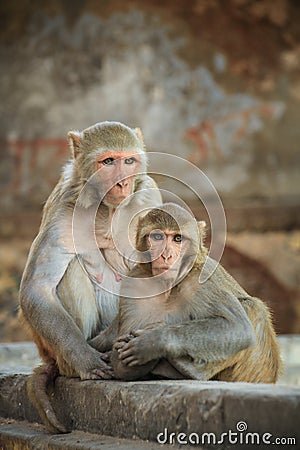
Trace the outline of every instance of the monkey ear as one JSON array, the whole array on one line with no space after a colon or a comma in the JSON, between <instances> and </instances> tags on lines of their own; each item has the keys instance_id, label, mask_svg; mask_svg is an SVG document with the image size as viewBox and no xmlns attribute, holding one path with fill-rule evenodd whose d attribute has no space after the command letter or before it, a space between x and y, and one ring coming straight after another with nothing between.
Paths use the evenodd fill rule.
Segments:
<instances>
[{"instance_id":1,"label":"monkey ear","mask_svg":"<svg viewBox=\"0 0 300 450\"><path fill-rule=\"evenodd\" d=\"M205 231L206 227L206 222L204 221L198 221L198 227L200 231Z\"/></svg>"},{"instance_id":2,"label":"monkey ear","mask_svg":"<svg viewBox=\"0 0 300 450\"><path fill-rule=\"evenodd\" d=\"M144 140L142 132L140 128L135 128L135 132L140 141L141 141L142 145L144 145Z\"/></svg>"},{"instance_id":3,"label":"monkey ear","mask_svg":"<svg viewBox=\"0 0 300 450\"><path fill-rule=\"evenodd\" d=\"M81 133L78 131L69 131L68 133L70 146L71 148L72 154L75 160L78 155L79 155L80 151L81 140L82 138Z\"/></svg>"}]
</instances>

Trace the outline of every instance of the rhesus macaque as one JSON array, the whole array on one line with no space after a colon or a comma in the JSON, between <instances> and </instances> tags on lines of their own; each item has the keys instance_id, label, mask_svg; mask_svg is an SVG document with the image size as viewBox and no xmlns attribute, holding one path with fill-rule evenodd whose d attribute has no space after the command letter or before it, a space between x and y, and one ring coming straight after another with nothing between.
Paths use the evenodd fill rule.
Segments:
<instances>
[{"instance_id":1,"label":"rhesus macaque","mask_svg":"<svg viewBox=\"0 0 300 450\"><path fill-rule=\"evenodd\" d=\"M112 322L118 311L118 294L121 276L128 271L127 259L135 249L125 245L122 255L116 248L111 232L114 213L117 217L114 223L115 233L126 241L127 234L135 241L135 226L140 210L161 204L161 196L154 181L145 173L147 160L140 129L132 129L118 122L102 122L81 131L68 132L73 159L64 167L62 176L45 205L40 230L32 245L20 287L20 314L31 330L40 354L45 364L35 370L28 384L29 395L50 431L65 432L64 426L58 422L46 394L46 387L58 374L85 379L107 379L112 377L111 368L103 358L101 353L87 343Z\"/></svg>"},{"instance_id":2,"label":"rhesus macaque","mask_svg":"<svg viewBox=\"0 0 300 450\"><path fill-rule=\"evenodd\" d=\"M187 378L201 380L214 380L275 383L281 370L281 362L279 348L267 306L259 299L249 296L229 274L219 265L213 274L203 284L199 284L199 276L207 256L207 251L203 245L204 231L202 222L198 235L190 228L194 220L186 210L174 204L167 203L153 210L139 220L136 245L139 251L148 252L150 262L140 263L130 271L129 276L141 279L141 285L135 284L135 293L130 287L130 278L122 283L118 316L108 328L96 338L98 349L107 350L113 345L111 361L116 378L131 380L151 374L169 378ZM160 293L149 296L151 279L154 285L166 286ZM188 266L194 259L193 268L189 271Z\"/></svg>"}]
</instances>

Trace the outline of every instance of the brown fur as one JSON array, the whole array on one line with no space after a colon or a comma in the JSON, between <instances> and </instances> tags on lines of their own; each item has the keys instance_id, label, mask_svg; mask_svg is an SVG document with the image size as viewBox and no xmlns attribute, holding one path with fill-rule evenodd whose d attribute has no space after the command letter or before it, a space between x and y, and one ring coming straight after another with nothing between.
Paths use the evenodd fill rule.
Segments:
<instances>
[{"instance_id":1,"label":"brown fur","mask_svg":"<svg viewBox=\"0 0 300 450\"><path fill-rule=\"evenodd\" d=\"M150 374L170 378L189 378L201 380L211 379L229 381L275 383L282 369L279 348L268 308L261 300L248 295L230 275L219 265L216 270L204 284L199 284L199 275L208 254L203 244L204 235L203 222L200 226L201 232L197 240L190 232L189 226L191 218L175 205L165 204L164 211L156 209L140 220L137 235L137 249L144 252L147 247L147 237L151 230L179 229L170 216L177 210L177 216L183 214L182 222L186 225L183 231L191 241L187 254L192 256L197 248L197 257L193 268L181 281L169 291L152 297L147 297L147 288L142 289L147 278L152 280L151 263L141 264L130 271L130 276L143 278L141 285L141 298L130 298L130 296L120 296L119 315L110 328L106 330L102 339L106 349L115 342L112 357L112 363L116 377L127 379L137 379ZM101 334L98 338L98 348L101 348ZM127 286L123 284L123 293Z\"/></svg>"},{"instance_id":2,"label":"brown fur","mask_svg":"<svg viewBox=\"0 0 300 450\"><path fill-rule=\"evenodd\" d=\"M72 158L63 170L63 175L46 202L38 235L32 245L21 283L20 294L20 315L28 324L45 365L35 370L29 382L28 389L30 397L50 431L63 432L64 428L57 420L46 393L47 387L58 374L89 379L111 378L111 368L103 359L101 354L87 342L111 323L117 312L118 304L118 295L104 292L96 283L99 271L104 270L90 252L90 248L75 248L72 237L73 212L76 202L83 220L82 227L82 246L87 245L86 235L95 233L96 242L104 256L116 265L113 269L125 272L128 268L123 258L114 247L111 237L111 222L116 207L120 202L120 195L127 196L134 192L135 194L125 205L122 213L129 218L143 207L150 207L161 203L160 193L152 179L145 174L146 158L141 131L135 130L116 122L102 122L80 132L74 131L69 133ZM89 184L85 183L96 171L108 154L117 158L110 167L109 178L103 171L97 174ZM118 158L122 151L127 159L129 154L134 154L136 158L134 164L139 167L136 172L130 172L133 166ZM115 289L118 289L117 275L108 268L103 277L108 277ZM94 208L97 213L95 224L89 228L89 211ZM106 179L116 178L116 183L106 193L105 188ZM129 230L135 237L135 229ZM97 245L94 251L99 253Z\"/></svg>"}]
</instances>

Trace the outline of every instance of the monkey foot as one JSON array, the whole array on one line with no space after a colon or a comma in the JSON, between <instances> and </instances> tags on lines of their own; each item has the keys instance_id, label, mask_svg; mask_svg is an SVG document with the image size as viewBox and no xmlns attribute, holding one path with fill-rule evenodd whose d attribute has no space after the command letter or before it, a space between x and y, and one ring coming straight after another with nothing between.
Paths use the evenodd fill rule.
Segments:
<instances>
[{"instance_id":1,"label":"monkey foot","mask_svg":"<svg viewBox=\"0 0 300 450\"><path fill-rule=\"evenodd\" d=\"M133 333L129 333L125 335L123 335L118 337L114 345L114 348L118 350L123 347L124 344L129 342L131 339L135 338L135 337Z\"/></svg>"}]
</instances>

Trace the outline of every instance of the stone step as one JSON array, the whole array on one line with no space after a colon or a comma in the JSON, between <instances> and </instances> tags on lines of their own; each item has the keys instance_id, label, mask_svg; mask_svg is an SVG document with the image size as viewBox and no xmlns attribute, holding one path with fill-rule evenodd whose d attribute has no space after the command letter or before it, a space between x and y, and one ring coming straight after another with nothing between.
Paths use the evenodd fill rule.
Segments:
<instances>
[{"instance_id":1,"label":"stone step","mask_svg":"<svg viewBox=\"0 0 300 450\"><path fill-rule=\"evenodd\" d=\"M111 381L83 381L58 377L50 398L58 419L70 430L76 430L128 439L139 439L168 444L175 442L180 445L180 441L207 443L208 436L203 437L203 433L212 433L208 439L223 443L219 448L227 448L223 444L228 442L229 434L235 433L239 439L245 438L247 433L256 433L261 444L264 435L273 442L276 438L293 438L300 444L300 388L279 385L215 382L201 382L190 380L176 381L172 380L127 382ZM18 420L39 421L39 417L28 400L26 386L28 375L11 373L0 376L0 417Z\"/></svg>"},{"instance_id":2,"label":"stone step","mask_svg":"<svg viewBox=\"0 0 300 450\"><path fill-rule=\"evenodd\" d=\"M113 437L76 431L65 435L50 435L41 425L11 420L0 420L0 450L35 450L39 449L48 450L112 450L116 449L121 450L157 450L162 448L160 444L138 440L133 440L121 439ZM177 447L167 445L163 447L172 450Z\"/></svg>"}]
</instances>

